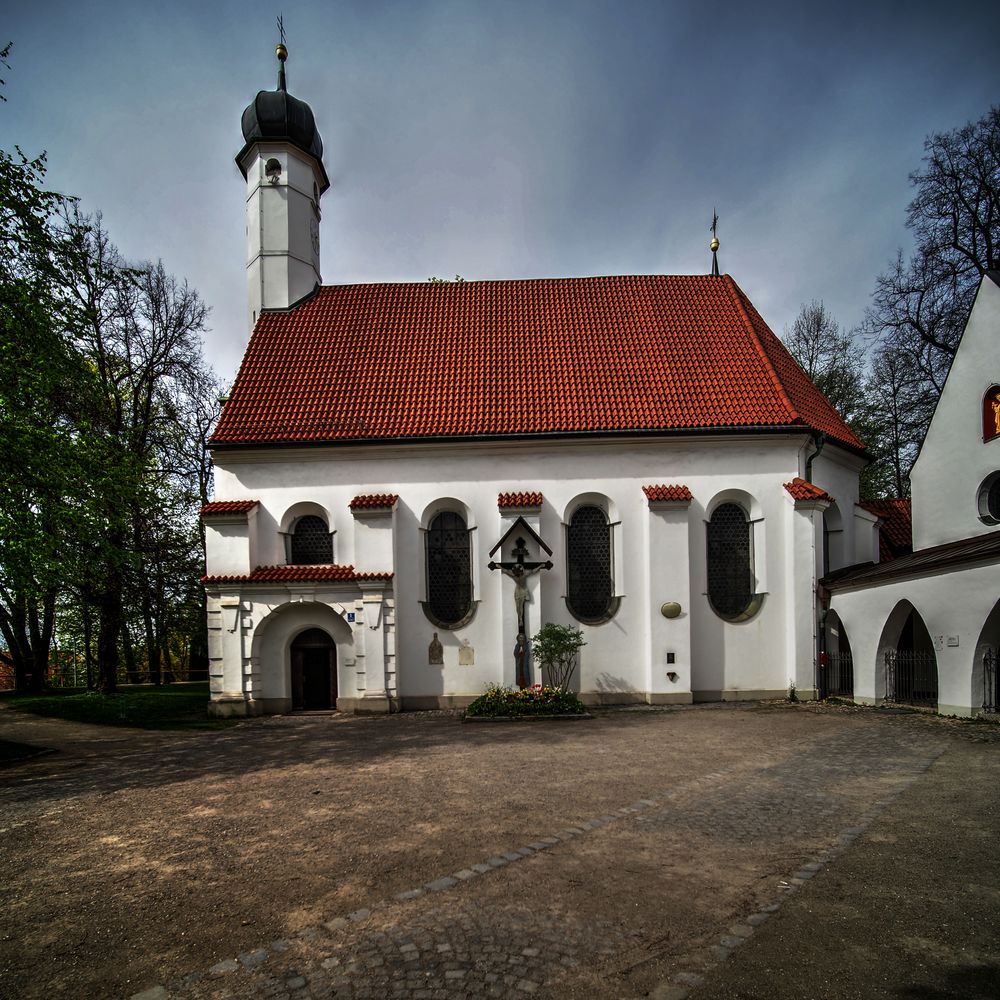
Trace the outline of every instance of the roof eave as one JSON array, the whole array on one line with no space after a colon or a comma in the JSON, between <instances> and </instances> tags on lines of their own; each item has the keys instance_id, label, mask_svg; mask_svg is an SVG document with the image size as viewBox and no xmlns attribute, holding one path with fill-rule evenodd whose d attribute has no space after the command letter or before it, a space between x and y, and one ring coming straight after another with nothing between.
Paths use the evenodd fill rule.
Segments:
<instances>
[{"instance_id":1,"label":"roof eave","mask_svg":"<svg viewBox=\"0 0 1000 1000\"><path fill-rule=\"evenodd\" d=\"M812 435L816 430L803 424L777 425L712 426L700 427L632 429L613 429L506 434L409 436L341 439L302 439L219 441L212 439L208 444L211 451L229 451L255 449L367 446L385 446L472 443L495 443L527 441L580 440L625 437L695 437ZM834 444L853 454L868 458L868 451L831 437L829 443Z\"/></svg>"}]
</instances>

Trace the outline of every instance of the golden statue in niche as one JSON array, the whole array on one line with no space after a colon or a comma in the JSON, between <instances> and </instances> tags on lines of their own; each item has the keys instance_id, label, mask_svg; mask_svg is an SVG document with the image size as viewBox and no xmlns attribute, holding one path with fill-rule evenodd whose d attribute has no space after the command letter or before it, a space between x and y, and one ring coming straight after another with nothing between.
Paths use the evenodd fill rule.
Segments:
<instances>
[{"instance_id":1,"label":"golden statue in niche","mask_svg":"<svg viewBox=\"0 0 1000 1000\"><path fill-rule=\"evenodd\" d=\"M994 434L1000 434L1000 392L997 392L991 402L995 423Z\"/></svg>"}]
</instances>

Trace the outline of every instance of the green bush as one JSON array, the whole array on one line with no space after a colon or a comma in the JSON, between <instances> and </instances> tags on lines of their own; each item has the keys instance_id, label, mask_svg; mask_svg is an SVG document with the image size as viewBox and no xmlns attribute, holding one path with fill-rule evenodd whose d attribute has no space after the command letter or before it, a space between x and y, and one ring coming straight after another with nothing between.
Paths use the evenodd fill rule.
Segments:
<instances>
[{"instance_id":1,"label":"green bush","mask_svg":"<svg viewBox=\"0 0 1000 1000\"><path fill-rule=\"evenodd\" d=\"M491 684L484 693L467 708L465 714L471 717L511 717L533 715L581 714L587 711L574 693L559 688L536 685L521 690Z\"/></svg>"},{"instance_id":2,"label":"green bush","mask_svg":"<svg viewBox=\"0 0 1000 1000\"><path fill-rule=\"evenodd\" d=\"M577 658L580 648L586 644L580 628L547 623L534 635L531 641L534 658L545 670L551 683L555 688L566 689L576 668Z\"/></svg>"}]
</instances>

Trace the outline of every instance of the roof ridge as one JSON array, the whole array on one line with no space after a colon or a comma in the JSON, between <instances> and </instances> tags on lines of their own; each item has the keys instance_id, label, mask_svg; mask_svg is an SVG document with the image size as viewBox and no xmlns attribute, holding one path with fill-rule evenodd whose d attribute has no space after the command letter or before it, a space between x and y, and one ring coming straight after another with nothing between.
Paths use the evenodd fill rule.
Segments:
<instances>
[{"instance_id":1,"label":"roof ridge","mask_svg":"<svg viewBox=\"0 0 1000 1000\"><path fill-rule=\"evenodd\" d=\"M766 350L761 342L754 324L749 315L742 300L742 292L729 274L725 274L723 278L727 288L747 327L751 340L764 363L766 370L770 375L780 398L785 405L791 419L790 423L804 419L793 404Z\"/></svg>"}]
</instances>

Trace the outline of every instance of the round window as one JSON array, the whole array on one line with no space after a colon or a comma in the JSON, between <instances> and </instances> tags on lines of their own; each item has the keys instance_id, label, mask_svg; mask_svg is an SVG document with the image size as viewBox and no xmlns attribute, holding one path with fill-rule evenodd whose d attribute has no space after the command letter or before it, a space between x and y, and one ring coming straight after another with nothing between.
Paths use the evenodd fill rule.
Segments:
<instances>
[{"instance_id":1,"label":"round window","mask_svg":"<svg viewBox=\"0 0 1000 1000\"><path fill-rule=\"evenodd\" d=\"M987 524L1000 524L1000 472L994 472L982 484L979 491L978 502L980 519Z\"/></svg>"}]
</instances>

